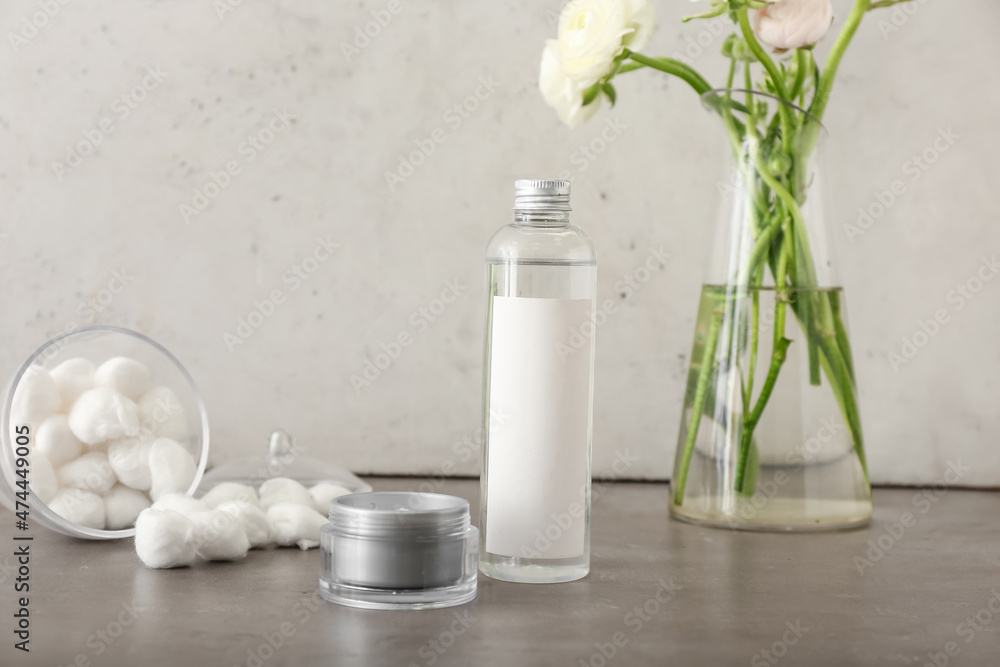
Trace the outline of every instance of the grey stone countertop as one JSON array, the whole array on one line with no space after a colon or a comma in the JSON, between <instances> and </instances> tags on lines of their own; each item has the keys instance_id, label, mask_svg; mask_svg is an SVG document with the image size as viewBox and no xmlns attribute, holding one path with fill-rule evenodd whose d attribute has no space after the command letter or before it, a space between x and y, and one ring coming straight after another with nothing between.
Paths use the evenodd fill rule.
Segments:
<instances>
[{"instance_id":1,"label":"grey stone countertop","mask_svg":"<svg viewBox=\"0 0 1000 667\"><path fill-rule=\"evenodd\" d=\"M38 526L32 528L30 586L30 654L14 650L15 561L13 515L0 511L4 525L0 577L3 594L0 665L242 666L255 667L330 665L594 666L629 665L958 665L1000 665L1000 493L956 490L880 489L875 491L876 513L870 528L840 533L798 534L748 533L698 527L667 518L669 485L621 483L602 486L593 506L591 575L578 582L545 586L502 583L480 576L478 599L466 606L426 611L368 611L332 605L316 597L319 552L288 549L251 552L243 563L206 563L180 570L152 571L139 564L130 541L88 542L61 537ZM445 481L440 490L478 502L478 483L470 480ZM373 479L375 490L417 490L424 479ZM899 522L906 511L913 515L908 527Z\"/></svg>"}]
</instances>

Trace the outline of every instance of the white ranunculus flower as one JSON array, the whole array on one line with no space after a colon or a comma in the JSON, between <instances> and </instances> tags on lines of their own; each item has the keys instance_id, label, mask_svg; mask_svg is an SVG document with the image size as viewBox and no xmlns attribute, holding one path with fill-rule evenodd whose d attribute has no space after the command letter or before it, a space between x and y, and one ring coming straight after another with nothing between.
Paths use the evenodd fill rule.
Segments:
<instances>
[{"instance_id":1,"label":"white ranunculus flower","mask_svg":"<svg viewBox=\"0 0 1000 667\"><path fill-rule=\"evenodd\" d=\"M653 9L648 0L573 0L562 9L558 29L558 54L562 71L582 90L592 85L608 73L614 59L626 46L632 50L639 51L648 44L655 26L655 17Z\"/></svg>"},{"instance_id":2,"label":"white ranunculus flower","mask_svg":"<svg viewBox=\"0 0 1000 667\"><path fill-rule=\"evenodd\" d=\"M815 44L827 33L833 22L833 8L830 0L770 0L771 5L754 13L753 29L760 40L775 49L786 50L805 47Z\"/></svg>"},{"instance_id":3,"label":"white ranunculus flower","mask_svg":"<svg viewBox=\"0 0 1000 667\"><path fill-rule=\"evenodd\" d=\"M583 92L565 73L562 69L559 56L559 43L555 40L548 40L542 56L539 81L539 85L546 103L555 109L561 121L571 127L586 121L595 114L600 105L600 96L587 106L583 106Z\"/></svg>"}]
</instances>

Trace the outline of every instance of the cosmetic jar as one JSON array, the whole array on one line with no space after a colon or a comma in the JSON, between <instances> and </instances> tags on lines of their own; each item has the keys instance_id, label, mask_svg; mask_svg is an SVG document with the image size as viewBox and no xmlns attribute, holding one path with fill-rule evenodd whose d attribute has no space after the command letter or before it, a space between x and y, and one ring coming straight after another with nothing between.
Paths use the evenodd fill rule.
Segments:
<instances>
[{"instance_id":1,"label":"cosmetic jar","mask_svg":"<svg viewBox=\"0 0 1000 667\"><path fill-rule=\"evenodd\" d=\"M37 424L33 424L28 435L18 435L12 419L12 404L15 390L28 373L51 370L67 360L83 358L97 365L113 357L127 357L139 362L148 369L152 380L157 387L171 390L170 400L162 403L152 412L150 424L142 423L143 428L155 427L181 410L186 417L188 434L176 441L190 454L196 468L194 478L186 492L190 496L198 486L207 464L209 449L209 431L207 413L201 396L191 376L177 358L155 341L137 332L119 327L101 325L77 329L51 339L30 355L12 379L6 392L0 416L0 438L3 444L0 458L0 502L12 511L23 508L18 502L19 463L25 458L19 454L33 447ZM103 540L134 537L134 527L115 530L90 528L62 517L32 494L30 501L30 521L62 534L82 539Z\"/></svg>"},{"instance_id":2,"label":"cosmetic jar","mask_svg":"<svg viewBox=\"0 0 1000 667\"><path fill-rule=\"evenodd\" d=\"M342 496L331 501L328 523L321 529L321 546L320 595L326 600L347 606L376 609L421 609L454 606L474 600L477 588L478 529L470 524L469 503L463 499L442 494L407 492L372 492Z\"/></svg>"}]
</instances>

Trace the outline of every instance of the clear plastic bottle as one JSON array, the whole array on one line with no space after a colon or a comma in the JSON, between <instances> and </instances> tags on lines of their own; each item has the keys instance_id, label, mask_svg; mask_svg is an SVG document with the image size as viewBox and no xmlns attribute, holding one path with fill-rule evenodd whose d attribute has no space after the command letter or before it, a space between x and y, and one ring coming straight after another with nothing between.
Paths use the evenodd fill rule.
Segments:
<instances>
[{"instance_id":1,"label":"clear plastic bottle","mask_svg":"<svg viewBox=\"0 0 1000 667\"><path fill-rule=\"evenodd\" d=\"M487 281L489 289L485 338L483 398L484 442L480 519L480 571L499 580L534 583L553 583L577 580L589 573L591 463L596 255L593 243L581 230L569 224L569 181L520 180L515 183L514 222L496 232L487 245Z\"/></svg>"}]
</instances>

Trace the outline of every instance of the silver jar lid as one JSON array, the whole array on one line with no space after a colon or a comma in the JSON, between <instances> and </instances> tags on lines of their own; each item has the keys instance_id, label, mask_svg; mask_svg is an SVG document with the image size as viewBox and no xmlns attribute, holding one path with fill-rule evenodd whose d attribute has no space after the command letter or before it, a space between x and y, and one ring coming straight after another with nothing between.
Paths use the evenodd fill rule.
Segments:
<instances>
[{"instance_id":1,"label":"silver jar lid","mask_svg":"<svg viewBox=\"0 0 1000 667\"><path fill-rule=\"evenodd\" d=\"M425 538L445 536L465 529L470 523L469 503L465 499L435 493L397 492L373 492L341 496L331 501L329 515L330 524L340 532L359 536L383 538Z\"/></svg>"},{"instance_id":2,"label":"silver jar lid","mask_svg":"<svg viewBox=\"0 0 1000 667\"><path fill-rule=\"evenodd\" d=\"M515 181L515 193L514 210L541 210L570 211L570 198L571 182L562 180L527 179L520 179Z\"/></svg>"}]
</instances>

